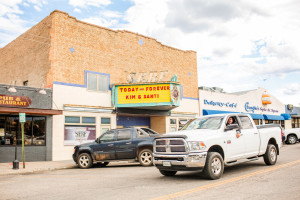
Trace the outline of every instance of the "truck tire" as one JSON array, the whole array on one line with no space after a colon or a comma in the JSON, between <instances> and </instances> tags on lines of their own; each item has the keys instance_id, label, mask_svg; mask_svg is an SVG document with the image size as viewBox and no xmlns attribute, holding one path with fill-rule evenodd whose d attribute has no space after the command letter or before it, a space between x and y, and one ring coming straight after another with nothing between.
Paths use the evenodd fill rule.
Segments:
<instances>
[{"instance_id":1,"label":"truck tire","mask_svg":"<svg viewBox=\"0 0 300 200\"><path fill-rule=\"evenodd\" d=\"M91 167L93 163L92 160L92 159L89 153L82 153L80 154L79 155L77 161L78 166L83 169L86 169Z\"/></svg>"},{"instance_id":2,"label":"truck tire","mask_svg":"<svg viewBox=\"0 0 300 200\"><path fill-rule=\"evenodd\" d=\"M167 176L173 176L178 172L176 171L169 171L163 170L159 170L162 175Z\"/></svg>"},{"instance_id":3,"label":"truck tire","mask_svg":"<svg viewBox=\"0 0 300 200\"><path fill-rule=\"evenodd\" d=\"M221 178L222 175L224 171L224 162L222 157L219 153L215 152L208 152L208 153L204 169L203 170L203 174L205 178L214 180L217 179Z\"/></svg>"},{"instance_id":4,"label":"truck tire","mask_svg":"<svg viewBox=\"0 0 300 200\"><path fill-rule=\"evenodd\" d=\"M149 166L153 165L153 160L152 151L149 149L146 149L142 150L139 154L139 158L138 156L139 161L142 166Z\"/></svg>"},{"instance_id":5,"label":"truck tire","mask_svg":"<svg viewBox=\"0 0 300 200\"><path fill-rule=\"evenodd\" d=\"M265 164L268 165L274 165L277 161L277 150L275 146L276 145L270 144L267 147L267 148L266 152L263 157L264 159Z\"/></svg>"},{"instance_id":6,"label":"truck tire","mask_svg":"<svg viewBox=\"0 0 300 200\"><path fill-rule=\"evenodd\" d=\"M289 144L295 144L297 141L297 139L295 135L289 135L287 138L286 142Z\"/></svg>"}]
</instances>

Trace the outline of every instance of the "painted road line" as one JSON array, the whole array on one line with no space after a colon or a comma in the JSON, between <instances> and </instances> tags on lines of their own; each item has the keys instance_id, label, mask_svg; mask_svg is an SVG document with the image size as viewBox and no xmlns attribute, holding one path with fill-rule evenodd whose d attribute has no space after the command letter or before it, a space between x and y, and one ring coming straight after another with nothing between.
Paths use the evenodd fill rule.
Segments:
<instances>
[{"instance_id":1,"label":"painted road line","mask_svg":"<svg viewBox=\"0 0 300 200\"><path fill-rule=\"evenodd\" d=\"M247 174L233 178L226 180L221 181L203 186L187 190L171 194L159 197L152 199L153 200L166 200L175 198L190 194L208 189L209 189L222 185L242 180L253 176L265 173L276 170L282 168L300 163L300 160L296 160L288 163L271 167L269 167L266 169L261 170L248 174Z\"/></svg>"}]
</instances>

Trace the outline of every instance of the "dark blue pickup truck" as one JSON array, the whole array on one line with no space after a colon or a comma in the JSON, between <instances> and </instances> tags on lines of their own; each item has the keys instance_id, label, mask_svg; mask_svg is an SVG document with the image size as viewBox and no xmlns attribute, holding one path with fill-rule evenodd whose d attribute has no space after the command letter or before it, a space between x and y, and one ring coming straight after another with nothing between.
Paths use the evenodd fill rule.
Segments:
<instances>
[{"instance_id":1,"label":"dark blue pickup truck","mask_svg":"<svg viewBox=\"0 0 300 200\"><path fill-rule=\"evenodd\" d=\"M109 162L119 160L135 160L139 161L142 166L149 166L153 164L152 152L153 150L153 143L154 137L159 134L148 128L143 128L133 127L131 128L113 129L108 131L104 133L98 138L94 142L90 143L82 144L74 147L73 160L77 163L80 168L89 168L94 164L100 166L106 166Z\"/></svg>"}]
</instances>

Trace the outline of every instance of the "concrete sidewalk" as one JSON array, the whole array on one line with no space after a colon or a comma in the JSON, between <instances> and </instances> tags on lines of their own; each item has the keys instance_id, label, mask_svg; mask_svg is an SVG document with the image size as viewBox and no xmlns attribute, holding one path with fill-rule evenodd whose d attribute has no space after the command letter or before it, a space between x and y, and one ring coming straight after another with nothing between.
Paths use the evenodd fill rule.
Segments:
<instances>
[{"instance_id":1,"label":"concrete sidewalk","mask_svg":"<svg viewBox=\"0 0 300 200\"><path fill-rule=\"evenodd\" d=\"M63 161L54 161L34 162L26 162L25 164L25 168L23 168L23 162L19 162L19 169L13 169L13 165L11 161L11 163L0 163L0 176L3 175L25 174L36 173L41 172L54 170L65 169L75 168L77 167L74 161L72 160L67 160Z\"/></svg>"}]
</instances>

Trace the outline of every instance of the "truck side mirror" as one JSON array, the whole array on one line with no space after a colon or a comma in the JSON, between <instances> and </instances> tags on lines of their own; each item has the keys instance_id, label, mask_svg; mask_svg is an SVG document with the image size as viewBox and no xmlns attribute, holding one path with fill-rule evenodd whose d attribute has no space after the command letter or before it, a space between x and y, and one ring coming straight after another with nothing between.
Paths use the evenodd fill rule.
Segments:
<instances>
[{"instance_id":1,"label":"truck side mirror","mask_svg":"<svg viewBox=\"0 0 300 200\"><path fill-rule=\"evenodd\" d=\"M100 138L98 137L95 141L98 143L100 143Z\"/></svg>"},{"instance_id":2,"label":"truck side mirror","mask_svg":"<svg viewBox=\"0 0 300 200\"><path fill-rule=\"evenodd\" d=\"M225 131L231 131L229 130L239 129L239 128L238 124L229 124L231 125L227 125L225 129Z\"/></svg>"}]
</instances>

